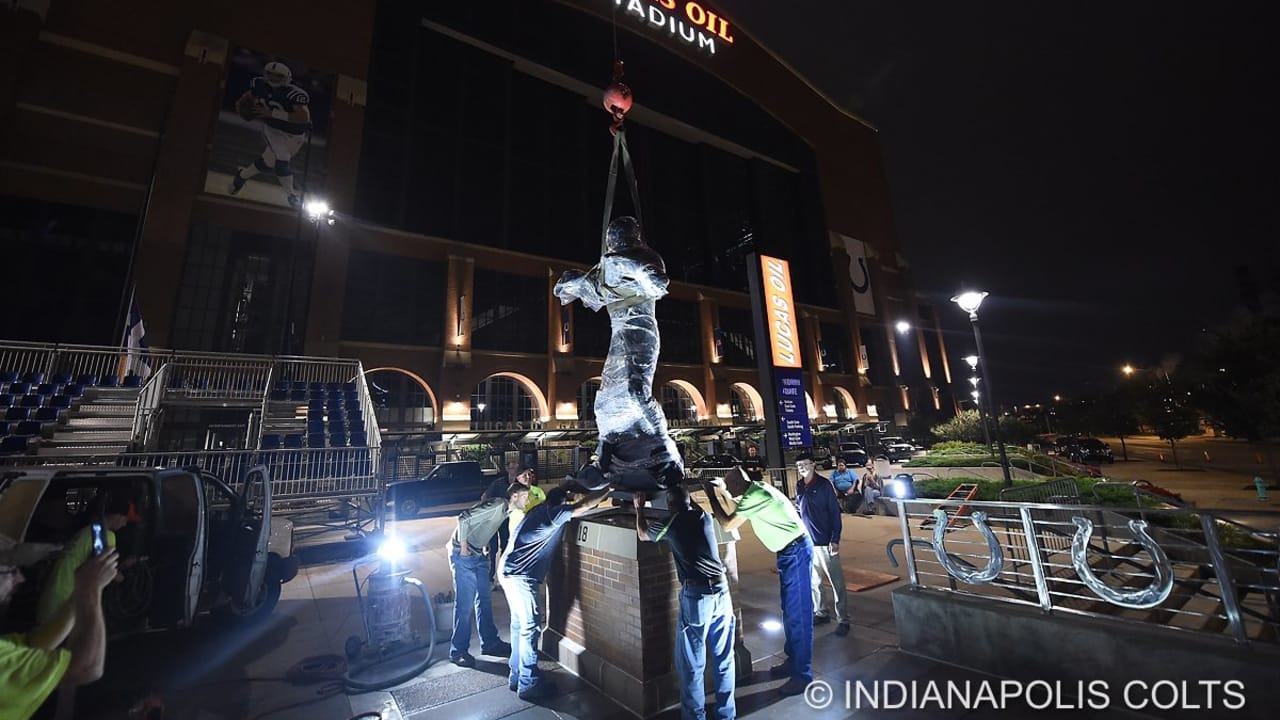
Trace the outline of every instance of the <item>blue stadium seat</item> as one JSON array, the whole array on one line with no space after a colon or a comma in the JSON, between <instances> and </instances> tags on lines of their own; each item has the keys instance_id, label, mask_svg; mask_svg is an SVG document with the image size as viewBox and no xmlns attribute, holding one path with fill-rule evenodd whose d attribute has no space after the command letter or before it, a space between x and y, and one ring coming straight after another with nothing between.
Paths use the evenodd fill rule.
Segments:
<instances>
[{"instance_id":1,"label":"blue stadium seat","mask_svg":"<svg viewBox=\"0 0 1280 720\"><path fill-rule=\"evenodd\" d=\"M9 435L0 440L0 454L8 454L25 453L28 449L28 438L19 436Z\"/></svg>"},{"instance_id":2,"label":"blue stadium seat","mask_svg":"<svg viewBox=\"0 0 1280 720\"><path fill-rule=\"evenodd\" d=\"M270 390L270 399L273 401L283 401L287 400L288 394L288 390L285 388L278 387Z\"/></svg>"},{"instance_id":3,"label":"blue stadium seat","mask_svg":"<svg viewBox=\"0 0 1280 720\"><path fill-rule=\"evenodd\" d=\"M0 421L0 436L8 435L10 428L10 423L7 421Z\"/></svg>"},{"instance_id":4,"label":"blue stadium seat","mask_svg":"<svg viewBox=\"0 0 1280 720\"><path fill-rule=\"evenodd\" d=\"M353 430L350 435L350 445L354 447L363 447L368 445L367 435L362 431L357 431Z\"/></svg>"},{"instance_id":5,"label":"blue stadium seat","mask_svg":"<svg viewBox=\"0 0 1280 720\"><path fill-rule=\"evenodd\" d=\"M319 393L323 394L325 390L325 385L321 382L313 382L309 383L308 388L312 393Z\"/></svg>"},{"instance_id":6,"label":"blue stadium seat","mask_svg":"<svg viewBox=\"0 0 1280 720\"><path fill-rule=\"evenodd\" d=\"M21 407L10 407L6 412L4 419L8 421L20 421L27 420L30 412L29 408Z\"/></svg>"},{"instance_id":7,"label":"blue stadium seat","mask_svg":"<svg viewBox=\"0 0 1280 720\"><path fill-rule=\"evenodd\" d=\"M52 376L51 382L63 385L68 384L72 382L72 376L68 373L60 373Z\"/></svg>"},{"instance_id":8,"label":"blue stadium seat","mask_svg":"<svg viewBox=\"0 0 1280 720\"><path fill-rule=\"evenodd\" d=\"M23 380L28 383L37 384L45 381L45 373L38 371L29 371L23 376Z\"/></svg>"},{"instance_id":9,"label":"blue stadium seat","mask_svg":"<svg viewBox=\"0 0 1280 720\"><path fill-rule=\"evenodd\" d=\"M44 422L59 422L62 411L60 408L52 406L50 407L44 407L36 409L35 419Z\"/></svg>"},{"instance_id":10,"label":"blue stadium seat","mask_svg":"<svg viewBox=\"0 0 1280 720\"><path fill-rule=\"evenodd\" d=\"M281 447L281 436L277 434L265 434L261 436L261 450L274 450Z\"/></svg>"},{"instance_id":11,"label":"blue stadium seat","mask_svg":"<svg viewBox=\"0 0 1280 720\"><path fill-rule=\"evenodd\" d=\"M78 383L64 385L62 392L63 394L73 398L80 397L84 394L84 386Z\"/></svg>"},{"instance_id":12,"label":"blue stadium seat","mask_svg":"<svg viewBox=\"0 0 1280 720\"><path fill-rule=\"evenodd\" d=\"M56 395L51 398L47 404L48 407L63 409L70 409L73 403L73 398L68 395Z\"/></svg>"},{"instance_id":13,"label":"blue stadium seat","mask_svg":"<svg viewBox=\"0 0 1280 720\"><path fill-rule=\"evenodd\" d=\"M31 385L29 382L21 381L9 383L9 386L6 391L9 394L17 396L26 394L31 390Z\"/></svg>"},{"instance_id":14,"label":"blue stadium seat","mask_svg":"<svg viewBox=\"0 0 1280 720\"><path fill-rule=\"evenodd\" d=\"M4 371L0 373L0 383L9 383L16 382L19 376L16 371Z\"/></svg>"},{"instance_id":15,"label":"blue stadium seat","mask_svg":"<svg viewBox=\"0 0 1280 720\"><path fill-rule=\"evenodd\" d=\"M47 382L43 382L37 386L35 392L40 395L46 395L44 396L54 395L60 392L61 387L59 384Z\"/></svg>"},{"instance_id":16,"label":"blue stadium seat","mask_svg":"<svg viewBox=\"0 0 1280 720\"><path fill-rule=\"evenodd\" d=\"M326 445L324 432L309 434L307 438L307 446L313 448L324 448Z\"/></svg>"},{"instance_id":17,"label":"blue stadium seat","mask_svg":"<svg viewBox=\"0 0 1280 720\"><path fill-rule=\"evenodd\" d=\"M0 394L0 408L7 408L13 405L15 399L13 395L8 393Z\"/></svg>"},{"instance_id":18,"label":"blue stadium seat","mask_svg":"<svg viewBox=\"0 0 1280 720\"><path fill-rule=\"evenodd\" d=\"M96 386L98 383L98 376L91 374L82 374L77 378L77 383L84 386Z\"/></svg>"},{"instance_id":19,"label":"blue stadium seat","mask_svg":"<svg viewBox=\"0 0 1280 720\"><path fill-rule=\"evenodd\" d=\"M21 436L31 437L40 435L45 424L35 420L28 420L17 423L11 434Z\"/></svg>"},{"instance_id":20,"label":"blue stadium seat","mask_svg":"<svg viewBox=\"0 0 1280 720\"><path fill-rule=\"evenodd\" d=\"M348 439L346 433L332 433L330 436L330 443L332 447L346 447L348 443Z\"/></svg>"},{"instance_id":21,"label":"blue stadium seat","mask_svg":"<svg viewBox=\"0 0 1280 720\"><path fill-rule=\"evenodd\" d=\"M299 449L303 447L303 435L299 434L289 434L284 436L284 447L290 449Z\"/></svg>"},{"instance_id":22,"label":"blue stadium seat","mask_svg":"<svg viewBox=\"0 0 1280 720\"><path fill-rule=\"evenodd\" d=\"M308 434L324 433L324 421L322 417L309 418L306 425Z\"/></svg>"},{"instance_id":23,"label":"blue stadium seat","mask_svg":"<svg viewBox=\"0 0 1280 720\"><path fill-rule=\"evenodd\" d=\"M18 404L20 407L29 408L36 408L41 407L44 403L44 397L36 394L28 394L23 396Z\"/></svg>"},{"instance_id":24,"label":"blue stadium seat","mask_svg":"<svg viewBox=\"0 0 1280 720\"><path fill-rule=\"evenodd\" d=\"M335 382L330 382L326 384L326 388L329 394L336 394L340 392L342 388L342 384Z\"/></svg>"},{"instance_id":25,"label":"blue stadium seat","mask_svg":"<svg viewBox=\"0 0 1280 720\"><path fill-rule=\"evenodd\" d=\"M143 383L143 379L141 376L134 374L129 374L124 377L122 387L131 388L141 387Z\"/></svg>"},{"instance_id":26,"label":"blue stadium seat","mask_svg":"<svg viewBox=\"0 0 1280 720\"><path fill-rule=\"evenodd\" d=\"M113 388L119 386L119 380L117 376L113 374L104 374L99 377L97 385L101 387L109 387Z\"/></svg>"}]
</instances>

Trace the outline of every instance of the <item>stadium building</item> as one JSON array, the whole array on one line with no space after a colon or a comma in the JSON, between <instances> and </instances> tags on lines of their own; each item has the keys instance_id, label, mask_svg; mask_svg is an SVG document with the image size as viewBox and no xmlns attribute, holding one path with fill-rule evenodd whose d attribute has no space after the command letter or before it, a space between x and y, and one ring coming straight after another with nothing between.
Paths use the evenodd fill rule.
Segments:
<instances>
[{"instance_id":1,"label":"stadium building","mask_svg":"<svg viewBox=\"0 0 1280 720\"><path fill-rule=\"evenodd\" d=\"M673 429L753 426L762 413L747 277L751 249L790 261L810 417L829 427L903 424L911 411L952 407L948 361L933 309L918 302L896 242L876 129L826 98L734 21L730 7L689 0L493 0L484 3L338 2L133 3L126 14L118 4L19 0L0 25L3 149L0 159L0 225L9 270L6 340L118 346L133 297L150 346L214 353L348 357L361 360L383 431L560 431L592 427L592 401L609 338L608 319L575 305L564 313L550 290L563 271L596 263L611 140L600 98L618 56L637 100L625 123L637 174L646 239L664 258L672 284L658 311L663 346L655 384ZM297 207L320 200L333 211L308 214Z\"/></svg>"}]
</instances>

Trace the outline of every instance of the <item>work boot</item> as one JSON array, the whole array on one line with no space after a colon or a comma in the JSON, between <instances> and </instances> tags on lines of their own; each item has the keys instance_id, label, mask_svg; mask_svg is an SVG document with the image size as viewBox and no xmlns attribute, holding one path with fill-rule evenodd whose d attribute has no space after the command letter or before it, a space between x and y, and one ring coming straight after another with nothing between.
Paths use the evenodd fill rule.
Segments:
<instances>
[{"instance_id":1,"label":"work boot","mask_svg":"<svg viewBox=\"0 0 1280 720\"><path fill-rule=\"evenodd\" d=\"M834 631L834 635L843 637L848 635L851 629L849 622L841 622L838 626L836 630Z\"/></svg>"},{"instance_id":2,"label":"work boot","mask_svg":"<svg viewBox=\"0 0 1280 720\"><path fill-rule=\"evenodd\" d=\"M518 696L521 700L532 701L552 697L558 694L558 688L554 682L544 680L526 690L519 692Z\"/></svg>"},{"instance_id":3,"label":"work boot","mask_svg":"<svg viewBox=\"0 0 1280 720\"><path fill-rule=\"evenodd\" d=\"M481 647L481 655L500 657L510 657L512 650L512 646L507 642L499 640L493 645Z\"/></svg>"},{"instance_id":4,"label":"work boot","mask_svg":"<svg viewBox=\"0 0 1280 720\"><path fill-rule=\"evenodd\" d=\"M790 676L792 671L792 664L789 659L773 666L769 670L771 677L777 678L781 678Z\"/></svg>"},{"instance_id":5,"label":"work boot","mask_svg":"<svg viewBox=\"0 0 1280 720\"><path fill-rule=\"evenodd\" d=\"M830 616L823 614L815 614L813 617L813 625L816 626L823 625L829 623L831 620Z\"/></svg>"},{"instance_id":6,"label":"work boot","mask_svg":"<svg viewBox=\"0 0 1280 720\"><path fill-rule=\"evenodd\" d=\"M460 667L469 668L475 667L476 662L474 657L465 652L457 655L450 655L450 662Z\"/></svg>"}]
</instances>

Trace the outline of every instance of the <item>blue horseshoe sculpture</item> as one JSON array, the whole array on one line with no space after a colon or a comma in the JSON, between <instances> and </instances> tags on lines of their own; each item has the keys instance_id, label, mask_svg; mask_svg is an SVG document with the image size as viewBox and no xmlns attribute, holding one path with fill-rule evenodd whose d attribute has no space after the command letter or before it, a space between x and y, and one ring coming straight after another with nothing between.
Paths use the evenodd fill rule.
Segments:
<instances>
[{"instance_id":1,"label":"blue horseshoe sculpture","mask_svg":"<svg viewBox=\"0 0 1280 720\"><path fill-rule=\"evenodd\" d=\"M1071 553L1073 566L1080 579L1095 595L1114 605L1135 609L1146 609L1156 607L1166 600L1171 592L1174 580L1168 556L1146 531L1147 522L1143 520L1129 520L1128 526L1136 542L1152 557L1155 579L1147 588L1128 591L1121 590L1111 587L1095 576L1087 560L1086 554L1094 526L1089 519L1075 515L1072 519L1077 528L1073 539Z\"/></svg>"},{"instance_id":2,"label":"blue horseshoe sculpture","mask_svg":"<svg viewBox=\"0 0 1280 720\"><path fill-rule=\"evenodd\" d=\"M959 580L968 584L980 584L989 582L998 576L1003 569L1004 559L1002 549L994 533L988 525L986 512L974 511L971 515L971 520L987 542L990 554L990 558L985 568L978 570L967 570L951 559L944 546L948 520L946 511L939 508L932 512L935 522L932 546L938 561L949 574Z\"/></svg>"}]
</instances>

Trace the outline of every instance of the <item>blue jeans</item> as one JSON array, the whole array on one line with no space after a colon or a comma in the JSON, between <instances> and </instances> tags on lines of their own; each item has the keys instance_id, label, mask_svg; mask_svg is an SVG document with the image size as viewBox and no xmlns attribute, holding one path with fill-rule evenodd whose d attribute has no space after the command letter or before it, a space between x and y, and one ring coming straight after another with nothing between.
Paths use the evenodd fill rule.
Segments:
<instances>
[{"instance_id":1,"label":"blue jeans","mask_svg":"<svg viewBox=\"0 0 1280 720\"><path fill-rule=\"evenodd\" d=\"M493 618L488 559L482 554L461 555L457 549L450 553L450 562L455 594L455 604L453 620L453 629L450 647L450 657L455 657L469 651L471 637L471 621L473 609L482 647L492 647L501 641Z\"/></svg>"},{"instance_id":2,"label":"blue jeans","mask_svg":"<svg viewBox=\"0 0 1280 720\"><path fill-rule=\"evenodd\" d=\"M510 629L512 650L509 662L509 683L516 684L519 692L532 689L541 682L541 675L537 665L542 620L536 599L542 591L542 581L526 576L510 576L500 575L500 582L506 595L510 612Z\"/></svg>"},{"instance_id":3,"label":"blue jeans","mask_svg":"<svg viewBox=\"0 0 1280 720\"><path fill-rule=\"evenodd\" d=\"M811 582L813 547L809 534L805 531L800 539L779 551L776 557L776 566L779 572L782 610L785 638L784 650L791 666L791 676L807 683L812 682L813 620L814 611Z\"/></svg>"},{"instance_id":4,"label":"blue jeans","mask_svg":"<svg viewBox=\"0 0 1280 720\"><path fill-rule=\"evenodd\" d=\"M675 660L680 683L682 720L704 720L707 715L705 708L704 672L709 655L713 665L717 707L714 717L720 720L730 720L737 715L734 695L735 681L735 657L734 653L735 623L730 597L727 588L716 590L685 586L680 593L679 623L677 630Z\"/></svg>"}]
</instances>

